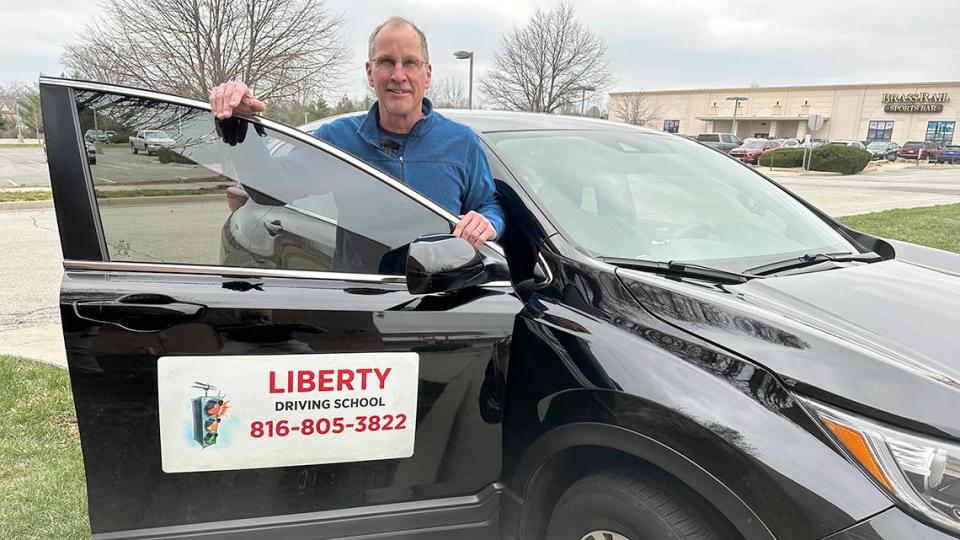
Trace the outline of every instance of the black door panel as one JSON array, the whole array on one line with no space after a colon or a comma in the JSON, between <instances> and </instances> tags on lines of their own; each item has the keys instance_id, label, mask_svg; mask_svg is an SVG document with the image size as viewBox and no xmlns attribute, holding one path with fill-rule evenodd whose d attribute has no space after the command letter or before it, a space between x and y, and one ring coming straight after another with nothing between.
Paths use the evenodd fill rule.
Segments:
<instances>
[{"instance_id":1,"label":"black door panel","mask_svg":"<svg viewBox=\"0 0 960 540\"><path fill-rule=\"evenodd\" d=\"M63 282L61 306L86 468L92 529L98 532L317 511L410 500L473 494L497 479L500 469L500 418L489 413L496 386L491 379L504 346L520 301L495 289L441 311L391 309L416 299L402 285L281 279L257 279L258 288L236 291L235 278L169 274L69 272ZM159 356L380 351L414 351L420 354L416 444L413 458L364 462L248 470L169 474L161 471L156 362ZM136 332L79 318L73 306L89 302L110 303L131 295L162 294L184 303L205 304L201 317L157 332ZM327 306L322 312L310 306Z\"/></svg>"}]
</instances>

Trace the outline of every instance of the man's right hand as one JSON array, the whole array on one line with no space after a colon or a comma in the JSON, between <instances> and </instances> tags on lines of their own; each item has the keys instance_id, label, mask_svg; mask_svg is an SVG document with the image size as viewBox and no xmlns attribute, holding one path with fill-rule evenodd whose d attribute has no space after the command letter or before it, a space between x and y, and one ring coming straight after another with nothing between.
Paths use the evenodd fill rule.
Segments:
<instances>
[{"instance_id":1,"label":"man's right hand","mask_svg":"<svg viewBox=\"0 0 960 540\"><path fill-rule=\"evenodd\" d=\"M252 115L266 110L266 104L254 98L250 89L247 85L239 81L228 81L217 86L211 90L210 97L211 111L215 118L220 119L230 118L233 114Z\"/></svg>"}]
</instances>

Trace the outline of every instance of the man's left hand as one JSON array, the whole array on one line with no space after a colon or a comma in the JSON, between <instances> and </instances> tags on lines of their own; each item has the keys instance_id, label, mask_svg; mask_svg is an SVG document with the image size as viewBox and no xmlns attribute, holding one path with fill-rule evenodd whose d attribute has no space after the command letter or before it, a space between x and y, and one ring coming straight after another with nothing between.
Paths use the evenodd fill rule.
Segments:
<instances>
[{"instance_id":1,"label":"man's left hand","mask_svg":"<svg viewBox=\"0 0 960 540\"><path fill-rule=\"evenodd\" d=\"M453 231L454 236L467 240L475 249L479 249L485 242L496 237L496 231L489 220L481 214L475 211L470 211L465 215L463 215Z\"/></svg>"}]
</instances>

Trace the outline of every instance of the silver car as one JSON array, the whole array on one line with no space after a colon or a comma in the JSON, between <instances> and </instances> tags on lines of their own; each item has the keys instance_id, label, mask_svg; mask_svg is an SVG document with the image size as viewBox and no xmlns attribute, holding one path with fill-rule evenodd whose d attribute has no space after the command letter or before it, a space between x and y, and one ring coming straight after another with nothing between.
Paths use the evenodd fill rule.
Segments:
<instances>
[{"instance_id":1,"label":"silver car","mask_svg":"<svg viewBox=\"0 0 960 540\"><path fill-rule=\"evenodd\" d=\"M706 145L728 153L733 149L742 146L742 141L736 135L725 133L702 133L696 136L696 140Z\"/></svg>"}]
</instances>

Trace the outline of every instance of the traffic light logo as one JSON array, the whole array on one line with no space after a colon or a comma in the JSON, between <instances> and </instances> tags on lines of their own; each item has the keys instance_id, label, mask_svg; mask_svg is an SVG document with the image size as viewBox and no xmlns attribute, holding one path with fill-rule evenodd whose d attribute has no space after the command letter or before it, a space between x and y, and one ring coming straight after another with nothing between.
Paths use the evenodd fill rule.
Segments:
<instances>
[{"instance_id":1,"label":"traffic light logo","mask_svg":"<svg viewBox=\"0 0 960 540\"><path fill-rule=\"evenodd\" d=\"M197 382L192 387L204 390L204 395L192 399L194 439L203 449L216 444L220 431L220 426L229 407L224 395L219 392L214 396L209 395L211 390L218 390L213 386L205 383Z\"/></svg>"}]
</instances>

